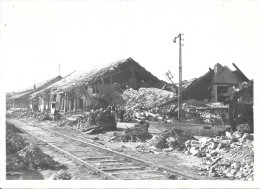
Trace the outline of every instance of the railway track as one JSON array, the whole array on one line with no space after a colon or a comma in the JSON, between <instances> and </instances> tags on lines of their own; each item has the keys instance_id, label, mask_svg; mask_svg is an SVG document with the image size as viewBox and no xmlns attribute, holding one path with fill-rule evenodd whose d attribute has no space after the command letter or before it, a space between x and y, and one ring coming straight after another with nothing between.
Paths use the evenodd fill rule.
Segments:
<instances>
[{"instance_id":1,"label":"railway track","mask_svg":"<svg viewBox=\"0 0 260 189\"><path fill-rule=\"evenodd\" d=\"M50 146L50 147L66 156L81 165L94 172L105 179L114 180L170 180L168 179L177 180L204 180L209 178L202 176L196 176L185 173L165 167L146 161L121 153L113 151L97 145L65 135L56 131L51 130L38 125L26 123L27 122L21 121L26 124L19 126L15 125L15 126L34 137L39 141Z\"/></svg>"}]
</instances>

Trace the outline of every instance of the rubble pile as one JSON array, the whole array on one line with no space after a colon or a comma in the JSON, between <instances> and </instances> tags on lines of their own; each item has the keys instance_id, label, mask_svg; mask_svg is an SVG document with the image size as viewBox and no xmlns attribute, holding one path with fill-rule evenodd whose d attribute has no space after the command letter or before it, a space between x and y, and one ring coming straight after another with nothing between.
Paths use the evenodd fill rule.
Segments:
<instances>
[{"instance_id":1,"label":"rubble pile","mask_svg":"<svg viewBox=\"0 0 260 189\"><path fill-rule=\"evenodd\" d=\"M73 178L71 174L67 171L63 170L59 171L56 175L53 176L53 180L71 180Z\"/></svg>"},{"instance_id":2,"label":"rubble pile","mask_svg":"<svg viewBox=\"0 0 260 189\"><path fill-rule=\"evenodd\" d=\"M46 169L56 170L64 168L61 164L55 161L49 156L42 152L38 147L31 144L30 144L21 150L17 152L11 157L7 159L7 171L29 170Z\"/></svg>"},{"instance_id":3,"label":"rubble pile","mask_svg":"<svg viewBox=\"0 0 260 189\"><path fill-rule=\"evenodd\" d=\"M227 110L228 108L228 106L226 106L221 103L206 103L193 100L189 100L184 103L183 104L183 109L185 113L185 118L186 116L187 121L197 122L196 118L201 118L198 120L202 122L200 123L205 123L209 124L209 123L213 122L216 124L220 124L221 122L221 118L220 109L222 109L221 111L223 114L224 110L223 112L224 109ZM226 115L227 115L227 111L226 111ZM178 111L178 110L179 109L175 110ZM190 120L188 119L191 118ZM191 119L194 118L196 119Z\"/></svg>"},{"instance_id":4,"label":"rubble pile","mask_svg":"<svg viewBox=\"0 0 260 189\"><path fill-rule=\"evenodd\" d=\"M125 116L125 121L136 121L145 120L156 121L173 122L177 121L178 111L178 103L172 103L159 106L163 104L176 96L175 93L159 89L153 88L140 88L138 91L130 88L124 91L122 95L124 99L124 105L126 109ZM208 103L191 99L183 102L183 116L187 122L213 124L223 124L223 120L221 119L221 115L223 112L223 110L227 110L228 107L220 103Z\"/></svg>"},{"instance_id":5,"label":"rubble pile","mask_svg":"<svg viewBox=\"0 0 260 189\"><path fill-rule=\"evenodd\" d=\"M251 180L253 177L253 166L254 162L253 143L253 135L245 132L237 131L232 134L230 132L226 132L226 136L219 136L212 138L208 138L204 137L198 140L200 141L189 140L185 142L186 149L185 154L188 155L192 155L202 157L205 164L209 166L208 171L208 176L215 177L221 177L223 178L234 179Z\"/></svg>"},{"instance_id":6,"label":"rubble pile","mask_svg":"<svg viewBox=\"0 0 260 189\"><path fill-rule=\"evenodd\" d=\"M42 121L47 120L53 120L53 119L48 112L45 111L37 115L37 119Z\"/></svg>"},{"instance_id":7,"label":"rubble pile","mask_svg":"<svg viewBox=\"0 0 260 189\"><path fill-rule=\"evenodd\" d=\"M17 130L12 124L6 123L7 124L6 135L6 154L8 155L13 154L18 151L21 150L28 145L28 144L22 136L16 133L22 132L19 130L18 132Z\"/></svg>"},{"instance_id":8,"label":"rubble pile","mask_svg":"<svg viewBox=\"0 0 260 189\"><path fill-rule=\"evenodd\" d=\"M62 126L67 125L73 127L74 129L81 130L88 133L90 132L93 133L99 132L106 131L116 130L116 126L117 124L114 115L108 111L98 110L94 111L92 111L86 114L79 114L71 116L66 117L66 119L65 119L60 122L59 122L58 126Z\"/></svg>"},{"instance_id":9,"label":"rubble pile","mask_svg":"<svg viewBox=\"0 0 260 189\"><path fill-rule=\"evenodd\" d=\"M15 110L17 111L13 111L7 112L6 117L9 118L33 118L37 119L41 121L48 120L53 120L53 119L50 115L49 111L46 110L42 112L34 112L27 110Z\"/></svg>"},{"instance_id":10,"label":"rubble pile","mask_svg":"<svg viewBox=\"0 0 260 189\"><path fill-rule=\"evenodd\" d=\"M208 175L212 177L220 177L229 179L244 180L254 180L254 159L253 144L250 142L246 142L239 146L233 146L227 153L223 154L223 157L219 157L214 161L219 160L216 164L214 164L208 168Z\"/></svg>"},{"instance_id":11,"label":"rubble pile","mask_svg":"<svg viewBox=\"0 0 260 189\"><path fill-rule=\"evenodd\" d=\"M22 149L29 144L27 143L26 143L23 137L15 133L11 133L9 134L8 132L6 139L6 149L7 155L10 154L12 154Z\"/></svg>"},{"instance_id":12,"label":"rubble pile","mask_svg":"<svg viewBox=\"0 0 260 189\"><path fill-rule=\"evenodd\" d=\"M27 110L24 110L20 109L22 110L18 110L7 112L7 113L6 117L13 118L13 117L16 118L27 118L31 117L35 118L37 114L36 112L32 112Z\"/></svg>"},{"instance_id":13,"label":"rubble pile","mask_svg":"<svg viewBox=\"0 0 260 189\"><path fill-rule=\"evenodd\" d=\"M83 129L88 126L88 122L89 118L86 115L82 114L78 114L76 115L72 115L74 116L67 117L58 123L58 126L64 126L66 125L75 127L73 128L75 129Z\"/></svg>"},{"instance_id":14,"label":"rubble pile","mask_svg":"<svg viewBox=\"0 0 260 189\"><path fill-rule=\"evenodd\" d=\"M138 146L137 145L137 150L142 153L157 153L155 152L159 149L160 150L167 148L169 148L169 150L173 150L182 151L185 149L185 142L188 140L194 140L195 142L196 138L195 137L182 130L178 129L169 129L171 130L166 130L161 133L160 134L158 137L154 137L154 138L146 142L146 144L142 144Z\"/></svg>"},{"instance_id":15,"label":"rubble pile","mask_svg":"<svg viewBox=\"0 0 260 189\"><path fill-rule=\"evenodd\" d=\"M126 90L125 90L123 94L122 94L124 99L126 103L125 105L126 109L133 109L137 108L144 109L149 109L153 107L157 106L163 103L168 101L168 100L173 98L176 95L172 92L156 88L140 88L138 91L131 88Z\"/></svg>"},{"instance_id":16,"label":"rubble pile","mask_svg":"<svg viewBox=\"0 0 260 189\"><path fill-rule=\"evenodd\" d=\"M96 124L98 127L102 127L104 131L108 131L115 130L117 129L116 125L117 125L115 118L115 116L111 113L108 111L103 111L98 113L96 118L95 120Z\"/></svg>"},{"instance_id":17,"label":"rubble pile","mask_svg":"<svg viewBox=\"0 0 260 189\"><path fill-rule=\"evenodd\" d=\"M123 134L119 135L116 133L114 133L114 140L119 140L123 142L129 142L129 141L133 142L140 141L142 142L152 138L152 136L148 131L149 123L145 122L141 122L135 125L135 126L131 128L127 128L124 132Z\"/></svg>"},{"instance_id":18,"label":"rubble pile","mask_svg":"<svg viewBox=\"0 0 260 189\"><path fill-rule=\"evenodd\" d=\"M6 139L6 151L7 159L6 170L9 171L33 170L42 169L61 169L65 167L55 161L49 156L45 154L36 146L27 143L26 140L18 133L23 133L13 125L7 122Z\"/></svg>"}]
</instances>

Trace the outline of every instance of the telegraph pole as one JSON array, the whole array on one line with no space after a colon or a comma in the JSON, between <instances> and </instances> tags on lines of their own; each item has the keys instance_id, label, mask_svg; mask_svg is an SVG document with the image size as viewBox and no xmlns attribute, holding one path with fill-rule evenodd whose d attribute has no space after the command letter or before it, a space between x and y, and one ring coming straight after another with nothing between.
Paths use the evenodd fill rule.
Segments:
<instances>
[{"instance_id":1,"label":"telegraph pole","mask_svg":"<svg viewBox=\"0 0 260 189\"><path fill-rule=\"evenodd\" d=\"M178 117L179 121L182 121L182 49L181 47L183 46L182 41L183 41L182 36L183 35L185 34L179 34L178 36L174 38L173 42L176 43L176 39L179 38L179 82L178 99Z\"/></svg>"}]
</instances>

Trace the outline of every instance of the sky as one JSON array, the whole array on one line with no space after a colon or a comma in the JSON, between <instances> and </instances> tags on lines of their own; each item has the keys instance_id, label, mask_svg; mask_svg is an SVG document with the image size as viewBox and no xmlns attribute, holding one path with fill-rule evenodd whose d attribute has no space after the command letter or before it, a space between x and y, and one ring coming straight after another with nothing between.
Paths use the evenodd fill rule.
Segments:
<instances>
[{"instance_id":1,"label":"sky","mask_svg":"<svg viewBox=\"0 0 260 189\"><path fill-rule=\"evenodd\" d=\"M143 1L134 0L130 1L82 1L78 0L74 1L23 1L1 0L0 5L0 78L3 82L5 91L17 91L22 90L34 84L59 75L59 63L61 67L61 76L65 76L75 70L82 69L91 69L94 65L107 63L131 57L160 79L166 80L165 72L170 70L174 77L174 82L178 82L179 66L179 43L173 43L173 38L182 33L184 38L182 50L183 80L195 78L204 74L218 62L234 70L233 62L239 67L249 79L255 79L259 73L257 67L260 62L260 1Z\"/></svg>"}]
</instances>

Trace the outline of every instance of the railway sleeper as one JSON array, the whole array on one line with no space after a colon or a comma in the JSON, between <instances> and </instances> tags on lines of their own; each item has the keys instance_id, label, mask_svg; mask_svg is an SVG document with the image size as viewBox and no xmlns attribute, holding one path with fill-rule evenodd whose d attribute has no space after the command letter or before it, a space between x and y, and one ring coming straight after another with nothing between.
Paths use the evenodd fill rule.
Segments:
<instances>
[{"instance_id":1,"label":"railway sleeper","mask_svg":"<svg viewBox=\"0 0 260 189\"><path fill-rule=\"evenodd\" d=\"M144 169L144 167L122 167L118 168L115 168L101 169L103 171L117 171L124 170L122 171L127 170L131 170L135 169L133 170L140 169Z\"/></svg>"}]
</instances>

